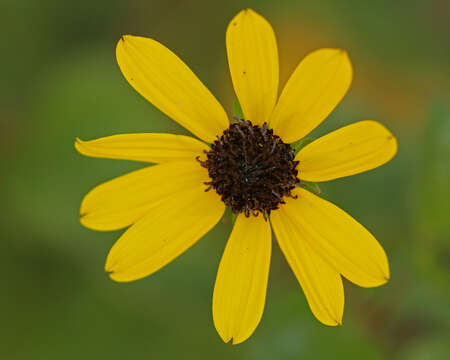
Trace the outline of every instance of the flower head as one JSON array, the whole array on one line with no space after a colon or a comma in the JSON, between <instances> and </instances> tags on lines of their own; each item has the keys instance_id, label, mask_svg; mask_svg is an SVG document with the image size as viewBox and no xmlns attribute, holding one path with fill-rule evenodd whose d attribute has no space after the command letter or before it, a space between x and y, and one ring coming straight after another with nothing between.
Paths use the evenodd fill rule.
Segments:
<instances>
[{"instance_id":1,"label":"flower head","mask_svg":"<svg viewBox=\"0 0 450 360\"><path fill-rule=\"evenodd\" d=\"M225 130L222 136L213 143L210 150L206 154L208 158L204 161L199 160L203 167L207 168L211 181L207 182L208 187L207 192L211 187L220 195L223 202L235 213L244 213L248 218L251 214L256 216L261 212L266 220L269 213L278 208L279 204L284 203L283 199L284 195L290 197L293 189L299 181L297 177L298 172L296 168L299 161L295 161L295 154L290 145L284 143L278 136L273 134L273 130L268 128L265 122L262 127L254 125L249 121L238 120L238 122L230 125L229 129Z\"/></svg>"},{"instance_id":2,"label":"flower head","mask_svg":"<svg viewBox=\"0 0 450 360\"><path fill-rule=\"evenodd\" d=\"M117 178L96 187L87 194L81 205L82 224L94 230L113 230L129 227L114 245L108 255L105 268L115 281L132 281L152 274L186 250L218 223L228 205L237 217L220 263L213 294L213 318L216 329L225 342L239 343L247 339L257 327L263 313L268 279L273 229L279 245L302 288L313 313L322 324L337 325L342 323L344 300L342 276L362 287L380 286L389 279L389 266L384 250L371 233L340 208L303 188L300 181L320 182L353 175L378 167L391 159L397 151L396 138L378 122L366 120L343 127L308 144L296 154L291 144L304 137L325 119L345 95L352 81L352 67L347 53L339 49L320 49L306 56L300 63L278 97L278 55L275 35L271 26L263 17L251 10L242 10L229 24L226 36L227 55L234 89L245 117L231 123L222 106L184 63L163 45L152 39L127 35L120 39L117 46L117 62L126 79L140 94L198 138L169 134L132 134L116 135L89 141L76 140L76 150L87 156L141 161L156 164Z\"/></svg>"}]
</instances>

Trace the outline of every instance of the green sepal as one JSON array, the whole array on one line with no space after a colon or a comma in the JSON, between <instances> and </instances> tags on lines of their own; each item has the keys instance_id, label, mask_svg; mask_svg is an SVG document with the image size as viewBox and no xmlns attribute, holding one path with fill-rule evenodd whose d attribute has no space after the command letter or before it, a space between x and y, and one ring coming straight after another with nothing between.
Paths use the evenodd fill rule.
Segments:
<instances>
[{"instance_id":1,"label":"green sepal","mask_svg":"<svg viewBox=\"0 0 450 360\"><path fill-rule=\"evenodd\" d=\"M236 117L239 119L244 119L244 115L243 114L242 109L239 102L237 98L234 98L232 106L233 117L234 117ZM232 122L233 121L236 120L233 118Z\"/></svg>"},{"instance_id":2,"label":"green sepal","mask_svg":"<svg viewBox=\"0 0 450 360\"><path fill-rule=\"evenodd\" d=\"M234 224L237 218L237 214L236 214L233 212L231 212L231 223Z\"/></svg>"},{"instance_id":3,"label":"green sepal","mask_svg":"<svg viewBox=\"0 0 450 360\"><path fill-rule=\"evenodd\" d=\"M315 140L315 138L309 137L305 137L291 144L290 143L291 148L295 151L295 155L296 154L304 147L310 143Z\"/></svg>"},{"instance_id":4,"label":"green sepal","mask_svg":"<svg viewBox=\"0 0 450 360\"><path fill-rule=\"evenodd\" d=\"M309 191L316 194L317 195L321 193L321 190L318 184L313 182L301 181L299 185L296 185L303 188L304 188Z\"/></svg>"}]
</instances>

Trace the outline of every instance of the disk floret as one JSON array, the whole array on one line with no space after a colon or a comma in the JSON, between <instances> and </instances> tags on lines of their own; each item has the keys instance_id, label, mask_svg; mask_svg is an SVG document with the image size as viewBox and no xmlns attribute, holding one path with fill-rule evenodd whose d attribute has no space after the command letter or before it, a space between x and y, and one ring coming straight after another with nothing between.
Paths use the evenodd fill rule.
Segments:
<instances>
[{"instance_id":1,"label":"disk floret","mask_svg":"<svg viewBox=\"0 0 450 360\"><path fill-rule=\"evenodd\" d=\"M273 134L273 130L268 128L266 122L261 126L254 125L248 120L239 120L224 131L221 137L214 141L209 151L205 151L206 155L206 161L198 160L201 165L207 169L211 181L204 183L208 186L206 191L213 189L220 195L223 202L235 213L244 213L248 218L251 214L256 216L261 212L265 219L274 210L284 203L283 197L293 197L291 192L299 181L297 177L297 169L298 161L294 161L295 155L294 151L289 144L285 144L277 135Z\"/></svg>"}]
</instances>

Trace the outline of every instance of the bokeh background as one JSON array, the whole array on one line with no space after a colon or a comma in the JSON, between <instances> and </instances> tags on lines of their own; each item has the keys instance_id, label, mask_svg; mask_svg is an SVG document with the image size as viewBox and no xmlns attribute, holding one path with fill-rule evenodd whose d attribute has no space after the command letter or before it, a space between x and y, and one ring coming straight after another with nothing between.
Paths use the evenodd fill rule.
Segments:
<instances>
[{"instance_id":1,"label":"bokeh background","mask_svg":"<svg viewBox=\"0 0 450 360\"><path fill-rule=\"evenodd\" d=\"M0 158L1 234L0 249L0 359L269 359L449 359L450 348L450 62L450 3L446 0L389 1L329 0L232 1L68 0L1 0ZM282 86L303 55L319 47L340 47L348 50L354 65L354 81L347 96L327 120L314 132L316 136L361 119L375 119L387 125L399 138L399 153L390 163L374 171L321 185L322 195L344 208L371 230L387 250L393 276L386 286L367 290L346 282L346 306L343 327L331 328L322 325L312 316L301 290L276 245L274 248L266 308L260 325L249 341L237 346L222 343L212 324L211 302L216 270L231 226L228 218L186 253L158 273L129 285L113 283L102 270L107 252L121 232L96 233L80 226L78 212L82 196L95 185L143 165L131 162L85 158L76 153L72 145L76 136L86 139L127 132L186 132L138 95L123 79L115 60L115 44L122 33L154 37L176 52L214 93L230 113L234 96L226 63L225 29L232 16L244 7L253 7L272 23L278 36Z\"/></svg>"}]
</instances>

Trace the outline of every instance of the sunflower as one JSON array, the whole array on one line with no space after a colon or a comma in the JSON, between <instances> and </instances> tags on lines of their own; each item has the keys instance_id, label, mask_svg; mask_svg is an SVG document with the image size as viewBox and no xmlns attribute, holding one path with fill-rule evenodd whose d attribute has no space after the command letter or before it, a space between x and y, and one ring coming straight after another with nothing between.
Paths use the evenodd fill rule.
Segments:
<instances>
[{"instance_id":1,"label":"sunflower","mask_svg":"<svg viewBox=\"0 0 450 360\"><path fill-rule=\"evenodd\" d=\"M306 189L302 182L323 182L356 174L378 167L391 159L398 149L395 137L379 122L365 120L343 127L307 144L296 153L292 144L307 135L330 114L347 92L352 79L352 67L347 53L339 49L326 48L312 52L300 62L278 97L279 70L276 38L271 26L260 14L248 9L240 12L231 20L226 33L227 56L234 89L244 117L232 122L218 101L188 67L171 51L153 39L128 35L119 40L116 50L117 61L123 74L133 88L154 105L197 137L155 133L115 135L89 141L76 140L75 147L84 156L132 160L157 164L130 173L97 186L86 195L81 204L81 223L90 229L106 231L129 227L113 246L107 257L105 268L113 280L121 282L132 281L152 274L188 249L219 222L228 206L237 217L221 259L214 288L212 310L215 327L223 340L237 344L247 339L257 327L264 309L272 245L272 228L280 247L302 288L312 312L321 323L332 326L341 324L344 305L343 277L364 288L383 285L389 278L389 266L384 250L371 233L341 209Z\"/></svg>"}]
</instances>

